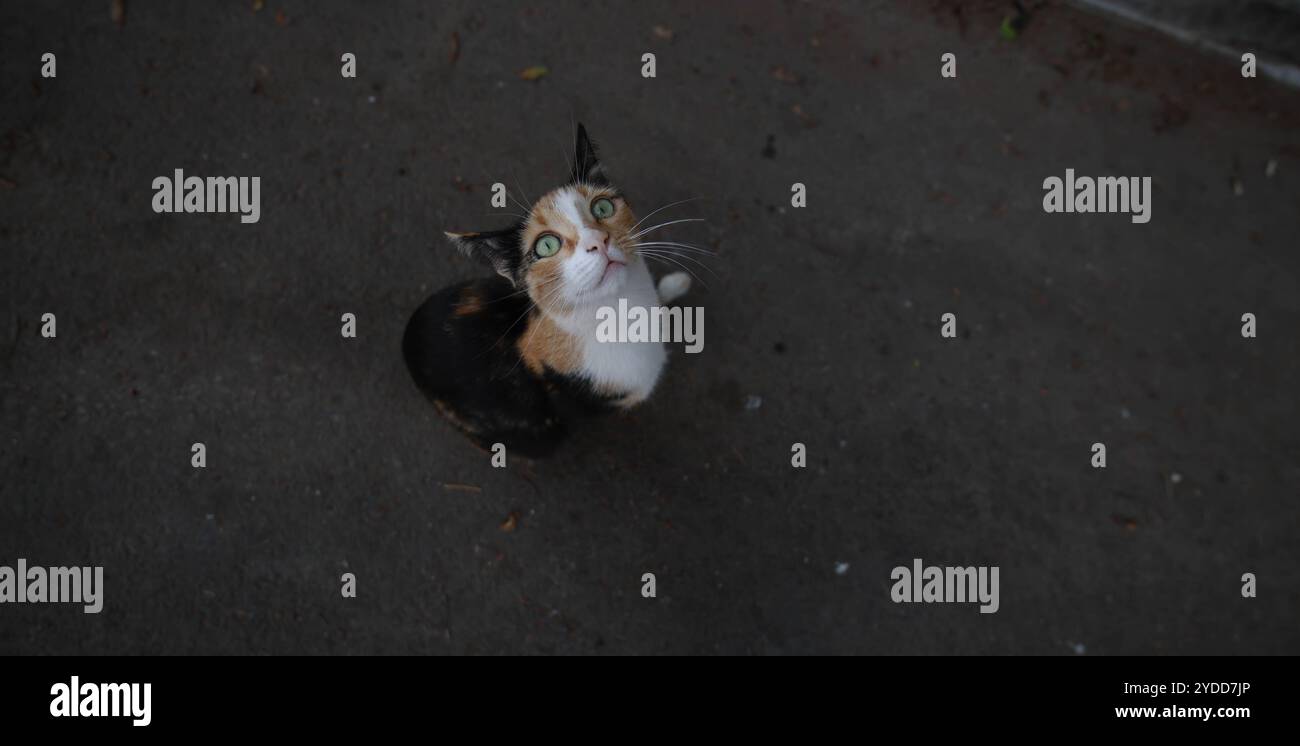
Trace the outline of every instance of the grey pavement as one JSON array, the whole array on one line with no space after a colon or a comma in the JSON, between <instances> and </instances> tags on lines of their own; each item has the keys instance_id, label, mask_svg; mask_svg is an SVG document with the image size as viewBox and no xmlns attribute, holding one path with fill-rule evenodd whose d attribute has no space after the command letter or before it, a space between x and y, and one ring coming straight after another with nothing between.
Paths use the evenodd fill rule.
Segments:
<instances>
[{"instance_id":1,"label":"grey pavement","mask_svg":"<svg viewBox=\"0 0 1300 746\"><path fill-rule=\"evenodd\" d=\"M319 3L315 2L132 3L119 27L104 3L9 3L0 11L0 564L104 565L103 613L59 605L0 605L0 653L619 653L1300 654L1300 429L1296 424L1300 305L1300 92L1238 75L1238 64L1072 8L1046 5L1013 41L999 35L1004 2ZM641 211L696 197L670 214L709 220L665 233L719 252L686 302L706 307L705 352L686 356L678 346L655 399L633 414L593 422L552 459L495 469L423 401L403 369L399 342L408 314L436 288L489 272L450 250L440 232L502 227L488 202L493 181L533 198L562 178L576 121L598 141L611 173ZM1082 175L1153 176L1153 220L1043 213L1042 180L1070 168ZM234 215L154 214L151 181L179 167L188 174L261 176L261 221L246 226ZM985 616L972 604L893 604L889 572L912 563L999 566L1001 609ZM958 78L940 79L940 54L958 55ZM43 52L57 53L58 78L38 76ZM939 317L957 314L959 338L941 339ZM357 54L358 78L339 76L341 53ZM207 444L207 469L190 467L191 443ZM790 467L793 442L808 445L807 469ZM1089 466L1094 441L1108 445L1107 468ZM640 77L642 53L657 53L657 78ZM339 317L357 315L359 337L342 339ZM807 185L807 208L789 206L793 182ZM1258 597L1241 598L1244 572L1258 575ZM40 337L45 312L57 314L58 338ZM340 597L344 572L356 574L358 598ZM1240 336L1245 312L1257 314L1258 338ZM641 597L644 572L656 573L658 598ZM519 71L541 64L549 73L529 82Z\"/></svg>"}]
</instances>

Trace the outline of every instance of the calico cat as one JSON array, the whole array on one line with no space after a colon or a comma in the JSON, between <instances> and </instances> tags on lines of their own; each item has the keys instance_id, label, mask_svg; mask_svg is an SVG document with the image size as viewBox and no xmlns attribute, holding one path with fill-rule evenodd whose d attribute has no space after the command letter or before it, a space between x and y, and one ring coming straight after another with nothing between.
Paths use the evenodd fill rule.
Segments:
<instances>
[{"instance_id":1,"label":"calico cat","mask_svg":"<svg viewBox=\"0 0 1300 746\"><path fill-rule=\"evenodd\" d=\"M538 457L550 453L562 439L572 411L598 409L628 409L646 400L655 388L667 359L660 343L597 341L597 309L626 299L629 306L654 307L673 301L689 288L691 278L680 272L665 276L657 287L638 248L638 222L624 194L610 182L583 125L578 125L573 168L567 183L540 197L524 220L506 229L480 233L446 233L462 252L488 260L499 276L460 283L436 292L417 309L408 323L403 340L404 359L415 382L446 419L484 449L500 441L512 453Z\"/></svg>"}]
</instances>

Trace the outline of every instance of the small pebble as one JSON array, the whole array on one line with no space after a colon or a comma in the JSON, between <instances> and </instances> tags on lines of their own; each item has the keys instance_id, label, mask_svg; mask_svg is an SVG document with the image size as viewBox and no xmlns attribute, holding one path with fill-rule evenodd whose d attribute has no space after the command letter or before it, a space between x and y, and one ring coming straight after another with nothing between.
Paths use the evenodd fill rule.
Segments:
<instances>
[{"instance_id":1,"label":"small pebble","mask_svg":"<svg viewBox=\"0 0 1300 746\"><path fill-rule=\"evenodd\" d=\"M842 576L846 574L849 568L849 563L845 562L838 562L835 566L835 574Z\"/></svg>"},{"instance_id":2,"label":"small pebble","mask_svg":"<svg viewBox=\"0 0 1300 746\"><path fill-rule=\"evenodd\" d=\"M755 395L750 395L746 398L745 405L746 410L751 411L759 409L762 404L762 397Z\"/></svg>"}]
</instances>

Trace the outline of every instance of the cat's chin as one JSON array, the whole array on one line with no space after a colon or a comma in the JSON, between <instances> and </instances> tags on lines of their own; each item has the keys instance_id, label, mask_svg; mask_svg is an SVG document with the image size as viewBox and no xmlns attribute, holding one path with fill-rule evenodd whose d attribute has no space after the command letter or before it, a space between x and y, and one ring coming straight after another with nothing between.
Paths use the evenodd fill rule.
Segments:
<instances>
[{"instance_id":1,"label":"cat's chin","mask_svg":"<svg viewBox=\"0 0 1300 746\"><path fill-rule=\"evenodd\" d=\"M598 292L608 295L616 293L624 286L628 271L627 263L619 261L612 261L607 264L595 289Z\"/></svg>"},{"instance_id":2,"label":"cat's chin","mask_svg":"<svg viewBox=\"0 0 1300 746\"><path fill-rule=\"evenodd\" d=\"M611 266L595 286L585 291L578 297L574 299L577 304L591 306L600 305L616 298L626 285L627 268L622 265L615 267Z\"/></svg>"}]
</instances>

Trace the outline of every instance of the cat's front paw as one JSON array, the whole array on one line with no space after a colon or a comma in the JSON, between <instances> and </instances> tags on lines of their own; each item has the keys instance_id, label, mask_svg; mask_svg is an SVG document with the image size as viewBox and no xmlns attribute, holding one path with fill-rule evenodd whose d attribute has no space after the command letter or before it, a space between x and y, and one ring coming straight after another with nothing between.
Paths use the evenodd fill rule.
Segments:
<instances>
[{"instance_id":1,"label":"cat's front paw","mask_svg":"<svg viewBox=\"0 0 1300 746\"><path fill-rule=\"evenodd\" d=\"M687 293L693 281L688 273L679 271L665 275L658 281L657 290L661 303L670 304Z\"/></svg>"}]
</instances>

